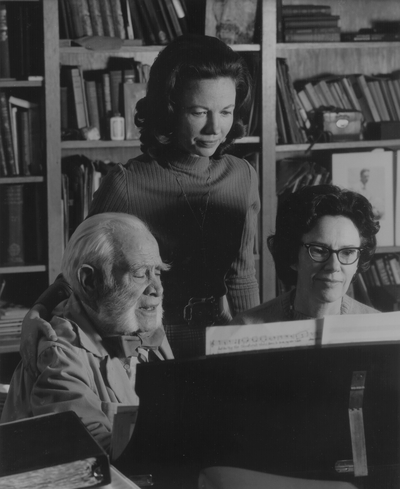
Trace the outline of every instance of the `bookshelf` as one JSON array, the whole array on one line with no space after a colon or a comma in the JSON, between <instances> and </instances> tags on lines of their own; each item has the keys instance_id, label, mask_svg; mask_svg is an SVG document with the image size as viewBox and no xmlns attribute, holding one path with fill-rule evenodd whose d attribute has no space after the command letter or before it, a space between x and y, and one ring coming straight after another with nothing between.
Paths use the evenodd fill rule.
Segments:
<instances>
[{"instance_id":1,"label":"bookshelf","mask_svg":"<svg viewBox=\"0 0 400 489\"><path fill-rule=\"evenodd\" d=\"M45 170L42 176L0 177L0 192L3 185L19 182L25 185L41 185L46 196L46 207L47 227L44 233L46 254L41 262L19 266L0 266L0 275L6 277L8 291L12 299L29 305L46 286L53 281L59 272L63 247L63 234L61 202L61 158L80 153L89 158L124 162L140 153L139 141L60 141L60 91L59 64L80 64L87 70L105 68L109 56L117 56L114 50L93 51L59 42L58 2L51 0L31 0L41 5L43 16L43 30L40 34L43 38L43 81L0 81L0 90L15 91L28 95L30 91L41 91L44 97ZM266 245L266 237L274 231L277 201L275 189L276 171L276 162L284 158L302 156L310 144L294 144L276 145L275 137L276 57L286 57L293 80L301 80L325 73L346 74L358 72L367 74L380 73L390 73L400 68L400 42L381 42L277 43L276 36L277 0L261 0L260 44L235 45L234 49L242 52L255 54L260 57L261 96L259 101L261 125L260 137L249 137L237 142L238 149L248 147L260 151L260 167L259 172L261 197L259 267L259 278L262 302L276 296L276 282L273 262ZM386 19L389 11L391 19L400 19L400 4L395 0L385 0L379 3L372 0L351 0L344 2L334 2L330 0L315 0L311 3L331 5L333 13L340 15L342 30L352 30L371 25L372 20ZM355 141L339 143L318 143L313 146L311 155L328 162L333 152L370 150L374 148L400 149L400 139L374 141ZM135 46L123 44L117 55L150 64L163 46ZM400 253L400 248L396 246L379 249L378 253ZM288 1L284 4L309 3L296 0ZM15 3L19 0L7 0L6 3Z\"/></svg>"}]
</instances>

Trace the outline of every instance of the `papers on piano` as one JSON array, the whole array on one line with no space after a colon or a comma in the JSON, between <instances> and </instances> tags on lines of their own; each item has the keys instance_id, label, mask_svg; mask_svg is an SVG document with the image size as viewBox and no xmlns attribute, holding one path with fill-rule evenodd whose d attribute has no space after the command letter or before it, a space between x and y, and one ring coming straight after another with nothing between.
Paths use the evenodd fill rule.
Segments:
<instances>
[{"instance_id":1,"label":"papers on piano","mask_svg":"<svg viewBox=\"0 0 400 489\"><path fill-rule=\"evenodd\" d=\"M281 322L263 324L243 325L213 326L206 328L206 355L252 351L281 348L309 347L331 345L362 343L369 343L400 342L400 312L391 312L372 314L327 316L323 318L299 321Z\"/></svg>"}]
</instances>

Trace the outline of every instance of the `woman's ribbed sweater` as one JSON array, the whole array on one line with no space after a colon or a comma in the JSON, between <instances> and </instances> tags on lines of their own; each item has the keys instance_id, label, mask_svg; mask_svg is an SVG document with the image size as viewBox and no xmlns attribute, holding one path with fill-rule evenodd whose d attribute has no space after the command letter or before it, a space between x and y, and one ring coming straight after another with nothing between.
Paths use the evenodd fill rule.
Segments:
<instances>
[{"instance_id":1,"label":"woman's ribbed sweater","mask_svg":"<svg viewBox=\"0 0 400 489\"><path fill-rule=\"evenodd\" d=\"M259 303L259 292L255 274L253 249L259 209L258 180L255 170L245 160L228 155L215 159L181 154L171 162L158 163L144 154L124 165L118 165L107 174L94 196L89 215L105 212L123 212L135 215L147 223L158 242L162 259L171 265L171 270L162 276L164 291L164 309L184 306L191 297L223 296L227 292L234 314L255 306ZM209 200L202 233L201 229L202 217L199 209L205 210L208 191Z\"/></svg>"}]
</instances>

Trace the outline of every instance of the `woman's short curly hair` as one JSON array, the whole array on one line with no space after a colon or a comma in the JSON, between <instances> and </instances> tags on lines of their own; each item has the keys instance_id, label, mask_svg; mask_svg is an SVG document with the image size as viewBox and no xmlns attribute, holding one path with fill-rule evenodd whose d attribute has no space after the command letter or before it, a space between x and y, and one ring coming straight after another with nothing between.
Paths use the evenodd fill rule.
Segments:
<instances>
[{"instance_id":1,"label":"woman's short curly hair","mask_svg":"<svg viewBox=\"0 0 400 489\"><path fill-rule=\"evenodd\" d=\"M297 272L290 267L297 263L303 235L311 231L321 217L328 215L333 216L343 216L349 218L358 229L363 250L359 260L357 272L361 272L368 269L376 248L376 235L380 228L379 222L375 221L371 204L364 196L355 192L341 189L333 185L307 186L290 195L278 208L275 234L268 237L267 243L274 260L277 276L287 288L297 284Z\"/></svg>"},{"instance_id":2,"label":"woman's short curly hair","mask_svg":"<svg viewBox=\"0 0 400 489\"><path fill-rule=\"evenodd\" d=\"M214 156L219 157L234 140L244 135L250 107L252 83L248 69L242 57L218 38L202 35L186 34L177 38L164 48L157 57L151 67L146 96L137 103L136 108L135 123L140 129L141 150L155 157L164 154L166 150L174 147L174 130L176 126L179 95L190 80L213 79L221 77L231 78L236 84L236 101L233 124L225 142L220 145Z\"/></svg>"}]
</instances>

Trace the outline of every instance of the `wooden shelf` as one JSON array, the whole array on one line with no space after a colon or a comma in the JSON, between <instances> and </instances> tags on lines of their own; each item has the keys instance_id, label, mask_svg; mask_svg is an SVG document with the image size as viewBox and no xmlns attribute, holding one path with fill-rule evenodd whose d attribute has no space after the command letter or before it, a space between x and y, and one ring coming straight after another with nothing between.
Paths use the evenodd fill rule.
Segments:
<instances>
[{"instance_id":1,"label":"wooden shelf","mask_svg":"<svg viewBox=\"0 0 400 489\"><path fill-rule=\"evenodd\" d=\"M30 183L40 183L45 181L43 180L45 180L43 176L14 176L12 177L0 177L0 185L3 184L11 184Z\"/></svg>"},{"instance_id":2,"label":"wooden shelf","mask_svg":"<svg viewBox=\"0 0 400 489\"><path fill-rule=\"evenodd\" d=\"M60 54L93 54L95 53L100 54L105 53L109 55L118 53L151 52L159 52L166 46L156 45L122 45L120 49L105 49L100 51L96 51L88 49L84 47L78 46L63 46L62 40L60 40ZM260 44L238 44L229 46L235 51L242 52L256 52L260 51Z\"/></svg>"},{"instance_id":3,"label":"wooden shelf","mask_svg":"<svg viewBox=\"0 0 400 489\"><path fill-rule=\"evenodd\" d=\"M13 273L11 274L20 273L30 273L43 272L47 271L47 266L45 265L21 265L19 266L0 266L0 275L3 274L8 274Z\"/></svg>"},{"instance_id":4,"label":"wooden shelf","mask_svg":"<svg viewBox=\"0 0 400 489\"><path fill-rule=\"evenodd\" d=\"M350 149L361 148L359 149L368 148L396 148L400 147L400 139L396 139L394 140L364 141L335 142L327 143L317 143L312 146L312 151L320 150L323 151L331 150ZM279 145L276 146L276 153L287 152L303 152L309 149L311 142L306 144L301 144Z\"/></svg>"},{"instance_id":5,"label":"wooden shelf","mask_svg":"<svg viewBox=\"0 0 400 489\"><path fill-rule=\"evenodd\" d=\"M43 87L44 83L43 79L39 81L19 80L1 80L0 78L0 88L9 88L30 87Z\"/></svg>"},{"instance_id":6,"label":"wooden shelf","mask_svg":"<svg viewBox=\"0 0 400 489\"><path fill-rule=\"evenodd\" d=\"M276 43L276 50L277 56L282 56L286 52L290 50L339 50L337 49L343 50L348 49L352 50L357 49L375 49L400 48L400 42L396 41L390 42L332 42L318 43L314 42L294 43Z\"/></svg>"}]
</instances>

